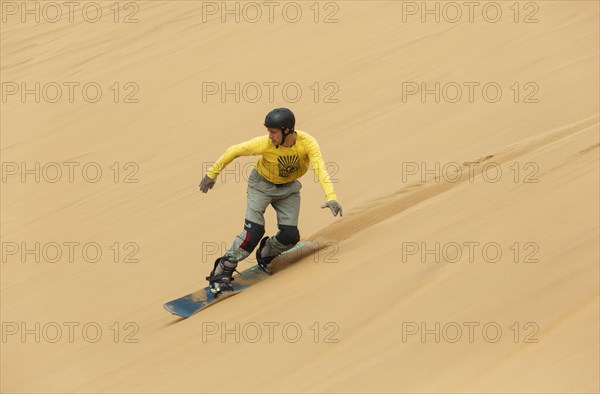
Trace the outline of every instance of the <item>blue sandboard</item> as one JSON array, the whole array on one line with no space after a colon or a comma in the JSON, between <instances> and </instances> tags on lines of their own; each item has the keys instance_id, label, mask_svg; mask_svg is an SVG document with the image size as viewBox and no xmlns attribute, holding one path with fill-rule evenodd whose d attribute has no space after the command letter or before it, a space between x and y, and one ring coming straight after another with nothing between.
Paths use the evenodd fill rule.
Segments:
<instances>
[{"instance_id":1,"label":"blue sandboard","mask_svg":"<svg viewBox=\"0 0 600 394\"><path fill-rule=\"evenodd\" d=\"M164 304L165 309L175 315L186 318L214 304L230 297L238 294L254 284L267 278L272 275L267 273L255 265L234 276L233 287L235 291L222 293L216 296L212 293L209 286L197 291L176 299ZM276 258L270 265L270 267L282 261L295 261L306 255L311 253L318 249L317 244L309 241L304 241L299 243L292 248Z\"/></svg>"}]
</instances>

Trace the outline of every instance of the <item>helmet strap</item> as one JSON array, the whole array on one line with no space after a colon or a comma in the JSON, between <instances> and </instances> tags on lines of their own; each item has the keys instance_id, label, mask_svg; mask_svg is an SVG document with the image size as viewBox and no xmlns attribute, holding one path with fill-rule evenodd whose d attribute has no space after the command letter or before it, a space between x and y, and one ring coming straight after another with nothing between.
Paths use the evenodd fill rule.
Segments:
<instances>
[{"instance_id":1,"label":"helmet strap","mask_svg":"<svg viewBox=\"0 0 600 394\"><path fill-rule=\"evenodd\" d=\"M289 135L294 132L291 131L287 133L285 133L285 127L283 127L281 128L282 136L282 140L281 144L276 145L276 149L278 149L279 145L280 145L284 144L287 137Z\"/></svg>"}]
</instances>

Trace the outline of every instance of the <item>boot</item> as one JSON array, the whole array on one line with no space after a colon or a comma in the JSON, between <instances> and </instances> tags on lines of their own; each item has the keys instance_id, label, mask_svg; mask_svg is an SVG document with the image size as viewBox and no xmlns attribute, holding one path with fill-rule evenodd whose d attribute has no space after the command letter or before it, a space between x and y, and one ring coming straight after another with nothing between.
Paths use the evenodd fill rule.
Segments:
<instances>
[{"instance_id":1,"label":"boot","mask_svg":"<svg viewBox=\"0 0 600 394\"><path fill-rule=\"evenodd\" d=\"M232 284L234 279L232 276L235 270L235 266L231 268L232 262L227 261L224 257L216 258L213 269L210 274L210 275L205 278L209 281L209 285L211 288L211 292L216 295L228 291L234 291Z\"/></svg>"},{"instance_id":2,"label":"boot","mask_svg":"<svg viewBox=\"0 0 600 394\"><path fill-rule=\"evenodd\" d=\"M263 250L267 251L269 247L265 244L270 237L264 237L261 241L257 249L256 254L256 258L259 268L268 273L270 273L268 266L277 255L269 256L263 256L262 252Z\"/></svg>"}]
</instances>

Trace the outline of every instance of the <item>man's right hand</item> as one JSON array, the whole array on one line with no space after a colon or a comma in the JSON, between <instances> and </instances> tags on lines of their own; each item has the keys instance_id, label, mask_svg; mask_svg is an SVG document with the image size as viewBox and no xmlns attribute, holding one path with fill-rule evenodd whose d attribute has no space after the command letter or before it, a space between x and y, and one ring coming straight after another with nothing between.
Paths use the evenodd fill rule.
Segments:
<instances>
[{"instance_id":1,"label":"man's right hand","mask_svg":"<svg viewBox=\"0 0 600 394\"><path fill-rule=\"evenodd\" d=\"M205 175L201 182L199 186L201 191L204 193L207 193L210 188L211 190L216 181L216 180L209 177L207 176L209 175Z\"/></svg>"}]
</instances>

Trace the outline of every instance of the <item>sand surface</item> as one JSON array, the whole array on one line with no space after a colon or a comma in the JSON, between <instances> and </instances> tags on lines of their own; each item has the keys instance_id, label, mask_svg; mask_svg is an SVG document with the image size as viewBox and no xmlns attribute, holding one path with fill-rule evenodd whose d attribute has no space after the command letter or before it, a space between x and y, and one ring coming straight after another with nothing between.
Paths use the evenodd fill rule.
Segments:
<instances>
[{"instance_id":1,"label":"sand surface","mask_svg":"<svg viewBox=\"0 0 600 394\"><path fill-rule=\"evenodd\" d=\"M461 3L372 1L269 3L170 1L45 3L2 1L1 48L1 323L1 390L6 393L327 392L472 392L599 392L599 115L599 2L591 1L475 2L472 8ZM201 288L213 262L243 228L248 173L256 158L241 158L231 164L208 195L197 190L206 169L230 146L265 133L262 122L269 109L284 106L296 112L297 128L317 137L344 212L342 219L319 207L326 199L311 170L302 179L301 237L321 244L319 252L286 267L271 278L187 320L179 320L162 309L165 302ZM274 211L266 214L268 236L277 231ZM240 271L256 263L251 257L240 264Z\"/></svg>"}]
</instances>

